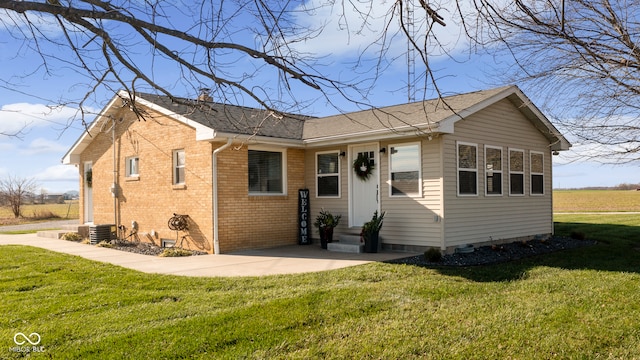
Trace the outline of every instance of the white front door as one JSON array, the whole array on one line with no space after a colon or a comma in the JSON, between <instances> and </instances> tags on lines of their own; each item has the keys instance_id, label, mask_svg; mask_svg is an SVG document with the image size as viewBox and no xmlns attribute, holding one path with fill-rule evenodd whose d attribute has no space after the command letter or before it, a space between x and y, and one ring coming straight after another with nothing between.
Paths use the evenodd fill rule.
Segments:
<instances>
[{"instance_id":1,"label":"white front door","mask_svg":"<svg viewBox=\"0 0 640 360\"><path fill-rule=\"evenodd\" d=\"M350 168L350 227L359 227L372 218L374 212L379 210L379 164L378 143L370 144L352 146L350 150ZM353 164L359 155L366 157L373 169L368 179L363 179L357 175L353 168Z\"/></svg>"},{"instance_id":2,"label":"white front door","mask_svg":"<svg viewBox=\"0 0 640 360\"><path fill-rule=\"evenodd\" d=\"M84 223L93 223L93 207L92 184L88 183L87 179L88 179L87 173L92 171L92 162L85 162L84 165L83 181L84 187L83 205L84 209ZM92 175L88 177L92 179Z\"/></svg>"}]
</instances>

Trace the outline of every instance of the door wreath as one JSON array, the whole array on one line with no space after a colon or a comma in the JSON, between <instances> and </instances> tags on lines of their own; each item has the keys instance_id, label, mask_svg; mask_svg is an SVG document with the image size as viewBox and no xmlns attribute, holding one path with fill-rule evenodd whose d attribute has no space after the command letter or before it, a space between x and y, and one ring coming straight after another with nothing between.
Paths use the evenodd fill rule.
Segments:
<instances>
[{"instance_id":1,"label":"door wreath","mask_svg":"<svg viewBox=\"0 0 640 360\"><path fill-rule=\"evenodd\" d=\"M363 155L364 154L359 154L356 160L354 161L353 166L354 171L359 179L366 181L369 177L374 169L374 165L370 163L369 158Z\"/></svg>"}]
</instances>

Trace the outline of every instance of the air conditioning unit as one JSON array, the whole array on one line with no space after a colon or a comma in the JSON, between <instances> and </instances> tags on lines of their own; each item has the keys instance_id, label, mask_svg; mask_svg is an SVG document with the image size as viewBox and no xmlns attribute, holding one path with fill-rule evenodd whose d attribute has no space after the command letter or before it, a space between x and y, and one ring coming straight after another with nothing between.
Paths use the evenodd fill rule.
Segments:
<instances>
[{"instance_id":1,"label":"air conditioning unit","mask_svg":"<svg viewBox=\"0 0 640 360\"><path fill-rule=\"evenodd\" d=\"M93 245L97 244L103 241L109 242L117 238L117 229L116 225L112 224L106 224L100 225L90 226L89 230L89 234L90 242Z\"/></svg>"}]
</instances>

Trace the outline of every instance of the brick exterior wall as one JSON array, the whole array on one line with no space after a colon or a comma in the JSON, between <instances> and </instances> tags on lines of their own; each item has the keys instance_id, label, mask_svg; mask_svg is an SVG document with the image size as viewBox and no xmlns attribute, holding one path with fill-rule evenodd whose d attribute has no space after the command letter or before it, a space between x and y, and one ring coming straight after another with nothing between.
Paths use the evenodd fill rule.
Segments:
<instances>
[{"instance_id":1,"label":"brick exterior wall","mask_svg":"<svg viewBox=\"0 0 640 360\"><path fill-rule=\"evenodd\" d=\"M130 233L132 220L139 224L139 239L160 245L162 239L177 240L185 233L177 233L168 228L167 222L174 213L189 215L189 236L184 247L213 253L212 155L212 151L224 143L196 141L194 129L174 120L153 113L146 117L146 121L138 121L133 113L127 110L122 112L123 120L116 123L116 163L118 196L115 214L114 201L110 190L114 175L112 138L109 124L104 126L104 131L93 138L91 143L81 155L80 173L84 174L84 163L92 161L92 178L93 216L94 224L113 224L116 216L118 223L126 227L126 235ZM234 145L218 154L219 216L219 244L222 253L245 249L264 248L297 243L297 190L304 187L304 149L287 149L287 194L277 196L248 196L248 151L246 146L239 147ZM173 151L177 149L184 149L186 160L185 186L173 185ZM139 156L139 177L125 177L126 157ZM84 176L80 178L80 207L85 205ZM84 208L80 210L81 223L86 222ZM152 230L157 236L151 236Z\"/></svg>"},{"instance_id":2,"label":"brick exterior wall","mask_svg":"<svg viewBox=\"0 0 640 360\"><path fill-rule=\"evenodd\" d=\"M265 248L293 244L297 244L297 190L304 187L304 150L298 149L288 149L286 153L287 163L287 193L283 195L250 196L248 189L248 151L247 146L241 148L233 147L223 151L218 155L219 212L219 232L221 253L244 249Z\"/></svg>"},{"instance_id":3,"label":"brick exterior wall","mask_svg":"<svg viewBox=\"0 0 640 360\"><path fill-rule=\"evenodd\" d=\"M93 214L95 224L113 224L116 216L118 223L126 227L126 235L130 232L132 220L139 224L140 240L161 244L161 239L175 240L183 235L176 236L176 232L168 228L168 221L173 213L188 214L190 228L187 247L212 253L212 176L211 165L212 147L209 142L195 142L195 130L176 121L154 114L149 115L145 121L138 121L133 113L126 111L122 122L116 122L116 161L118 194L117 207L114 216L114 201L110 189L113 182L113 152L111 130L109 125L104 126L105 131L95 136L88 148L81 155L81 174L85 174L83 168L85 161L93 161ZM173 186L173 152L177 149L184 149L186 157L185 186ZM131 156L139 156L139 177L125 178L125 159ZM84 206L84 179L81 179L81 202ZM81 222L86 222L83 209L81 213ZM156 236L146 236L154 231Z\"/></svg>"}]
</instances>

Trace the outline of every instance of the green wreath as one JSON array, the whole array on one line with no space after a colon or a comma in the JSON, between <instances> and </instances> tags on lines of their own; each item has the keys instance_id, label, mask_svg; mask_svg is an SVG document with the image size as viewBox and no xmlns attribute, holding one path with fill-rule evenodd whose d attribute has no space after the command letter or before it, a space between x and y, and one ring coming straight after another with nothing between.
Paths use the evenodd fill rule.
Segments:
<instances>
[{"instance_id":1,"label":"green wreath","mask_svg":"<svg viewBox=\"0 0 640 360\"><path fill-rule=\"evenodd\" d=\"M374 165L370 164L369 158L365 157L363 154L359 154L356 160L354 161L353 166L354 171L360 180L367 181L369 177L374 169Z\"/></svg>"}]
</instances>

